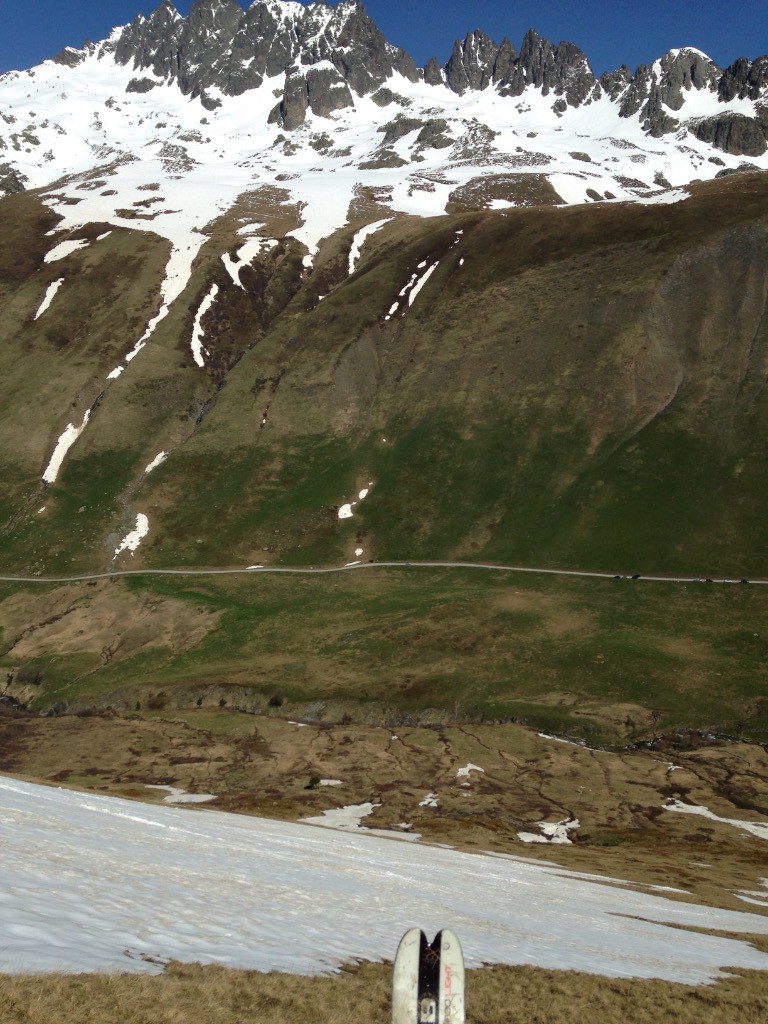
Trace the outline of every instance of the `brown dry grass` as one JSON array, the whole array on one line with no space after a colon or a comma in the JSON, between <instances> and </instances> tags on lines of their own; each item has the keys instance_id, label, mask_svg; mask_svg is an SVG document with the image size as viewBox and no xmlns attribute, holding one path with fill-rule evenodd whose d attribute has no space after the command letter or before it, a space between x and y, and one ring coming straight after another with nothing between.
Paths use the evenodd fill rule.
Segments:
<instances>
[{"instance_id":1,"label":"brown dry grass","mask_svg":"<svg viewBox=\"0 0 768 1024\"><path fill-rule=\"evenodd\" d=\"M311 978L229 970L221 967L171 964L164 974L156 977L122 975L22 976L0 978L0 1024L189 1024L343 1024L354 1018L370 1024L385 1024L389 1019L390 965L363 964L332 977ZM561 1024L591 1019L604 1024L657 1024L661 1021L674 1021L678 1024L762 1024L768 1016L768 973L745 971L707 987L694 987L657 981L609 979L573 972L557 972L528 967L497 967L467 973L468 1024Z\"/></svg>"},{"instance_id":2,"label":"brown dry grass","mask_svg":"<svg viewBox=\"0 0 768 1024\"><path fill-rule=\"evenodd\" d=\"M146 649L161 648L182 652L194 647L216 626L221 615L179 600L136 594L122 589L118 592L105 580L83 588L59 587L43 593L18 592L0 603L0 620L6 636L18 638L6 655L13 662L48 656L95 654L101 663L123 659Z\"/></svg>"}]
</instances>

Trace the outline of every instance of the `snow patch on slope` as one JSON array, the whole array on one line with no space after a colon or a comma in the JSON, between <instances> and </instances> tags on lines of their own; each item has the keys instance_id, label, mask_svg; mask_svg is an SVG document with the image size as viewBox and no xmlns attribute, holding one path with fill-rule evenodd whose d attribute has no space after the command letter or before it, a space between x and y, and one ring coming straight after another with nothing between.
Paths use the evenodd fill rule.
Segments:
<instances>
[{"instance_id":1,"label":"snow patch on slope","mask_svg":"<svg viewBox=\"0 0 768 1024\"><path fill-rule=\"evenodd\" d=\"M485 963L532 964L555 969L576 969L611 977L654 977L691 984L710 982L726 967L768 970L768 956L745 941L721 938L707 931L767 935L768 917L745 911L725 911L619 887L592 876L529 860L473 854L281 821L139 803L0 778L0 840L5 854L0 862L0 972L111 971L160 973L163 961L225 963L230 967L309 974L336 970L343 961L391 958L405 927L415 919L432 934L448 921L457 921L469 968Z\"/></svg>"},{"instance_id":2,"label":"snow patch on slope","mask_svg":"<svg viewBox=\"0 0 768 1024\"><path fill-rule=\"evenodd\" d=\"M761 839L768 840L768 821L760 822L749 822L738 819L732 819L720 817L706 807L696 805L686 804L678 800L674 799L664 805L664 810L701 816L720 823L725 824L741 829L754 835Z\"/></svg>"},{"instance_id":3,"label":"snow patch on slope","mask_svg":"<svg viewBox=\"0 0 768 1024\"><path fill-rule=\"evenodd\" d=\"M366 225L355 234L350 250L348 262L348 270L350 275L353 273L361 256L362 248L366 239L381 229L392 218L386 218Z\"/></svg>"},{"instance_id":4,"label":"snow patch on slope","mask_svg":"<svg viewBox=\"0 0 768 1024\"><path fill-rule=\"evenodd\" d=\"M68 240L60 243L47 253L43 261L48 264L58 261L65 258L72 253L81 249L88 247L90 244L89 240Z\"/></svg>"},{"instance_id":5,"label":"snow patch on slope","mask_svg":"<svg viewBox=\"0 0 768 1024\"><path fill-rule=\"evenodd\" d=\"M62 277L49 285L43 300L35 315L34 320L38 320L47 310L50 306L53 299L66 279Z\"/></svg>"},{"instance_id":6,"label":"snow patch on slope","mask_svg":"<svg viewBox=\"0 0 768 1024\"><path fill-rule=\"evenodd\" d=\"M418 841L421 837L419 834L392 830L374 829L361 825L362 819L368 816L381 804L367 802L359 805L353 805L327 810L321 815L300 819L304 823L347 832L362 833L412 842Z\"/></svg>"},{"instance_id":7,"label":"snow patch on slope","mask_svg":"<svg viewBox=\"0 0 768 1024\"><path fill-rule=\"evenodd\" d=\"M59 437L50 460L42 476L43 483L52 484L56 480L66 455L85 429L90 419L91 413L90 409L85 413L82 423L78 428L75 424L70 423Z\"/></svg>"},{"instance_id":8,"label":"snow patch on slope","mask_svg":"<svg viewBox=\"0 0 768 1024\"><path fill-rule=\"evenodd\" d=\"M522 842L530 844L570 845L572 841L568 833L579 828L580 824L579 819L565 819L557 823L538 822L540 833L518 832L518 837Z\"/></svg>"},{"instance_id":9,"label":"snow patch on slope","mask_svg":"<svg viewBox=\"0 0 768 1024\"><path fill-rule=\"evenodd\" d=\"M202 327L202 319L212 306L218 294L219 286L214 283L208 293L203 300L197 312L194 324L191 345L192 352L195 363L201 368L206 365L202 354L209 355L208 351L203 347L202 342L204 335L204 331Z\"/></svg>"},{"instance_id":10,"label":"snow patch on slope","mask_svg":"<svg viewBox=\"0 0 768 1024\"><path fill-rule=\"evenodd\" d=\"M147 466L144 471L144 475L148 475L155 469L159 467L167 458L167 454L165 451L161 451Z\"/></svg>"},{"instance_id":11,"label":"snow patch on slope","mask_svg":"<svg viewBox=\"0 0 768 1024\"><path fill-rule=\"evenodd\" d=\"M149 521L147 516L142 513L138 513L136 521L136 525L133 531L129 532L120 544L115 550L115 558L125 551L130 551L132 555L136 552L142 540L146 537L149 532Z\"/></svg>"}]
</instances>

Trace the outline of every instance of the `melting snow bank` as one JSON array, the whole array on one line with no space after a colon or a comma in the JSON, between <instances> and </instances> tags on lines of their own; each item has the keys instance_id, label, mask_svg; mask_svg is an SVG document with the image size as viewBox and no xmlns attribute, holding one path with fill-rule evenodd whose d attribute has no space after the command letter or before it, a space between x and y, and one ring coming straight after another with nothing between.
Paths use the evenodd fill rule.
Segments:
<instances>
[{"instance_id":1,"label":"melting snow bank","mask_svg":"<svg viewBox=\"0 0 768 1024\"><path fill-rule=\"evenodd\" d=\"M749 822L737 819L722 818L703 806L685 804L678 800L672 800L663 806L665 810L698 815L723 824L727 824L744 830L762 839L768 840L768 822Z\"/></svg>"},{"instance_id":2,"label":"melting snow bank","mask_svg":"<svg viewBox=\"0 0 768 1024\"><path fill-rule=\"evenodd\" d=\"M144 475L148 475L155 469L159 467L167 458L167 453L162 450L144 470Z\"/></svg>"},{"instance_id":3,"label":"melting snow bank","mask_svg":"<svg viewBox=\"0 0 768 1024\"><path fill-rule=\"evenodd\" d=\"M275 238L267 238L259 236L246 242L239 247L234 258L230 257L228 253L224 253L221 259L234 284L240 288L246 290L240 278L240 273L243 268L250 265L255 257L276 246L279 241Z\"/></svg>"},{"instance_id":4,"label":"melting snow bank","mask_svg":"<svg viewBox=\"0 0 768 1024\"><path fill-rule=\"evenodd\" d=\"M422 289L439 265L439 261L431 266L414 285L408 296L408 303L409 307L412 306L416 298Z\"/></svg>"},{"instance_id":5,"label":"melting snow bank","mask_svg":"<svg viewBox=\"0 0 768 1024\"><path fill-rule=\"evenodd\" d=\"M278 821L133 802L0 778L0 840L4 853L0 866L0 972L115 971L158 973L162 966L141 960L141 956L306 974L335 970L345 960L390 958L405 928L415 920L432 934L448 921L458 928L470 968L484 963L531 964L558 969L575 969L615 977L654 977L697 985L714 979L724 966L768 970L768 956L744 942L695 931L681 934L679 926L767 935L768 918L754 913L719 910L600 883L596 877L522 859L473 854Z\"/></svg>"},{"instance_id":6,"label":"melting snow bank","mask_svg":"<svg viewBox=\"0 0 768 1024\"><path fill-rule=\"evenodd\" d=\"M368 487L361 489L358 494L358 500L343 504L339 507L338 514L338 518L341 520L353 518L354 514L353 509L357 504L365 499L369 493L370 489L373 485L370 481Z\"/></svg>"},{"instance_id":7,"label":"melting snow bank","mask_svg":"<svg viewBox=\"0 0 768 1024\"><path fill-rule=\"evenodd\" d=\"M367 225L360 229L355 235L350 249L348 265L349 275L353 273L359 260L364 242L370 236L375 233L388 223L391 218L386 218Z\"/></svg>"},{"instance_id":8,"label":"melting snow bank","mask_svg":"<svg viewBox=\"0 0 768 1024\"><path fill-rule=\"evenodd\" d=\"M37 320L46 312L59 289L64 282L65 278L62 277L49 285L44 298L33 320Z\"/></svg>"},{"instance_id":9,"label":"melting snow bank","mask_svg":"<svg viewBox=\"0 0 768 1024\"><path fill-rule=\"evenodd\" d=\"M566 819L556 823L538 822L540 834L525 832L518 832L518 837L523 843L539 844L570 845L572 841L567 832L580 828L580 823L578 819Z\"/></svg>"},{"instance_id":10,"label":"melting snow bank","mask_svg":"<svg viewBox=\"0 0 768 1024\"><path fill-rule=\"evenodd\" d=\"M190 277L194 260L205 241L205 237L201 235L200 238L188 237L179 242L174 241L173 248L166 267L165 278L161 287L162 304L159 312L149 323L145 332L133 348L127 355L125 361L130 363L143 348L160 323L169 313L171 304L185 289Z\"/></svg>"},{"instance_id":11,"label":"melting snow bank","mask_svg":"<svg viewBox=\"0 0 768 1024\"><path fill-rule=\"evenodd\" d=\"M42 478L43 482L50 484L54 483L57 477L67 453L81 435L90 420L91 410L85 412L83 423L79 427L70 423L61 435L58 440L48 465L43 474Z\"/></svg>"},{"instance_id":12,"label":"melting snow bank","mask_svg":"<svg viewBox=\"0 0 768 1024\"><path fill-rule=\"evenodd\" d=\"M217 798L215 794L191 794L184 790L176 787L165 785L157 785L147 784L146 788L156 790L166 791L169 794L163 799L163 803L168 804L193 804L209 802Z\"/></svg>"},{"instance_id":13,"label":"melting snow bank","mask_svg":"<svg viewBox=\"0 0 768 1024\"><path fill-rule=\"evenodd\" d=\"M218 294L219 286L214 283L209 292L203 300L196 315L191 343L192 352L195 363L200 367L204 367L205 363L203 357L203 353L210 354L203 348L202 341L204 334L201 321L213 304Z\"/></svg>"},{"instance_id":14,"label":"melting snow bank","mask_svg":"<svg viewBox=\"0 0 768 1024\"><path fill-rule=\"evenodd\" d=\"M360 824L361 820L382 804L368 802L358 805L351 805L324 811L322 815L300 819L304 823L347 832L362 833L370 835L414 842L421 838L420 834L407 832L397 832L392 830L376 829L369 828ZM335 784L333 780L328 780L326 784Z\"/></svg>"},{"instance_id":15,"label":"melting snow bank","mask_svg":"<svg viewBox=\"0 0 768 1024\"><path fill-rule=\"evenodd\" d=\"M735 895L744 902L767 908L768 910L768 891L765 889L754 891L746 891L736 892ZM768 887L768 879L761 879L762 886Z\"/></svg>"},{"instance_id":16,"label":"melting snow bank","mask_svg":"<svg viewBox=\"0 0 768 1024\"><path fill-rule=\"evenodd\" d=\"M146 537L149 531L149 520L145 514L139 513L137 516L135 529L128 534L126 536L115 551L115 558L119 556L123 551L129 550L133 555L138 548L143 538Z\"/></svg>"},{"instance_id":17,"label":"melting snow bank","mask_svg":"<svg viewBox=\"0 0 768 1024\"><path fill-rule=\"evenodd\" d=\"M394 314L398 311L401 301L407 297L407 303L409 308L412 306L416 298L427 282L439 265L439 260L424 271L428 260L424 260L418 265L417 272L413 274L407 283L401 290L398 296L385 317L385 320L390 320Z\"/></svg>"},{"instance_id":18,"label":"melting snow bank","mask_svg":"<svg viewBox=\"0 0 768 1024\"><path fill-rule=\"evenodd\" d=\"M48 252L44 258L44 262L48 264L62 259L74 252L87 247L90 245L90 240L70 240L61 242Z\"/></svg>"}]
</instances>

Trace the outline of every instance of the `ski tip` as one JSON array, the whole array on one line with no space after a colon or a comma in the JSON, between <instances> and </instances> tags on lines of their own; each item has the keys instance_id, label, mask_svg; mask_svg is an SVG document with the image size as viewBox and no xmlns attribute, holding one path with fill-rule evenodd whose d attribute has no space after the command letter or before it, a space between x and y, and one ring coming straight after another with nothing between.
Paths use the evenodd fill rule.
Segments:
<instances>
[{"instance_id":1,"label":"ski tip","mask_svg":"<svg viewBox=\"0 0 768 1024\"><path fill-rule=\"evenodd\" d=\"M442 947L445 948L451 947L459 951L462 949L460 941L456 933L449 929L443 929L436 937L435 942L440 939Z\"/></svg>"}]
</instances>

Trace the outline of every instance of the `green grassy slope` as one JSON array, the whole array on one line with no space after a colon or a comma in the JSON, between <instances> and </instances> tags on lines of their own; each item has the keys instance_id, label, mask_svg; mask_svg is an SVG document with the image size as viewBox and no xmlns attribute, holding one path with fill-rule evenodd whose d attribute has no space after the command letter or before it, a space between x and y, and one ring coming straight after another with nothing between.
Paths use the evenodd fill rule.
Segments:
<instances>
[{"instance_id":1,"label":"green grassy slope","mask_svg":"<svg viewBox=\"0 0 768 1024\"><path fill-rule=\"evenodd\" d=\"M151 564L165 564L177 553L183 562L216 564L244 561L333 562L346 557L362 539L367 558L475 557L581 567L759 574L766 570L766 534L763 515L768 487L760 437L764 423L765 297L768 245L762 206L766 182L760 178L734 184L732 196L720 182L679 207L534 210L442 220L393 230L359 272L308 313L292 304L263 340L234 368L208 419L181 452L148 482L145 501L159 509L158 531L143 554ZM424 259L441 263L415 304L402 318L384 319L400 288ZM375 486L352 520L339 523L334 509L371 480Z\"/></svg>"},{"instance_id":2,"label":"green grassy slope","mask_svg":"<svg viewBox=\"0 0 768 1024\"><path fill-rule=\"evenodd\" d=\"M104 379L156 314L168 245L151 233L120 231L52 266L42 262L53 220L33 194L0 202L0 363L5 391L0 414L0 558L3 568L40 574L117 567L337 564L354 560L463 559L604 570L757 577L768 575L768 470L763 450L767 423L768 175L740 175L700 186L687 202L657 207L614 205L463 214L427 221L397 218L370 239L356 273L346 276L351 228L325 241L313 273L303 268L300 247L285 242L257 259L237 289L224 272L220 253L234 242L234 220L214 224L185 292L124 375L104 389ZM203 685L249 686L265 700L278 687L298 705L319 695L342 706L467 709L482 717L522 717L543 726L626 740L664 724L764 735L763 590L626 590L619 584L536 584L534 597L507 608L511 583L454 574L327 581L270 580L239 585L134 583L145 594L175 595L221 617L217 628L183 650L141 647L114 659L97 648L64 655L45 645L19 659L4 621L2 668L44 670L39 706L80 697L101 701L170 683L186 693ZM43 488L40 475L65 424L80 420L103 389L102 400L53 487ZM204 323L210 358L205 370L194 365L189 345L195 311L214 281L220 296ZM142 511L151 529L135 555L111 556ZM387 316L408 280L438 264L413 305ZM49 282L63 275L66 281L45 317L32 321ZM364 487L371 491L347 520L337 514ZM169 459L147 477L143 469L162 449ZM95 238L105 226L94 224L77 235Z\"/></svg>"},{"instance_id":3,"label":"green grassy slope","mask_svg":"<svg viewBox=\"0 0 768 1024\"><path fill-rule=\"evenodd\" d=\"M7 624L0 641L0 672L23 679L39 671L43 681L27 694L40 711L62 700L73 710L111 705L129 711L161 691L169 694L170 706L194 707L197 700L265 713L276 693L285 702L278 713L301 717L320 699L331 722L349 715L360 721L520 720L540 728L580 736L593 742L625 743L646 740L672 729L689 728L763 740L768 739L768 706L764 694L768 655L763 588L656 584L648 581L559 579L473 570L372 569L327 577L133 578L95 590L82 584L66 588L66 600L51 604L52 587L8 586L0 589L0 616ZM179 644L166 629L170 614L179 620L179 602L188 610L187 621L205 617L211 624L192 645ZM138 634L126 593L151 611L149 634ZM96 623L108 614L107 640L95 643L79 614L84 607ZM26 604L24 615L10 613L20 599ZM159 634L167 641L148 643Z\"/></svg>"},{"instance_id":4,"label":"green grassy slope","mask_svg":"<svg viewBox=\"0 0 768 1024\"><path fill-rule=\"evenodd\" d=\"M0 204L8 223L27 225L29 272L21 278L0 265L0 286L10 309L0 351L13 395L0 420L5 475L0 546L5 564L47 570L103 565L139 510L150 516L150 535L133 561L149 564L328 563L347 559L359 544L370 558L468 557L583 567L750 574L766 572L768 478L760 440L765 428L766 292L768 253L765 175L709 183L685 203L664 207L543 208L415 222L401 218L376 237L356 274L344 280L339 255L319 272L331 293L318 303L316 284L289 247L254 265L245 294L226 279L213 242L203 250L189 287L139 358L107 391L90 425L47 494L35 483L64 424L78 419L155 308L166 248L155 236L123 231L51 268L40 265L40 230L48 224L30 196ZM192 364L189 343L194 310L213 279L220 283L221 297L205 324L212 363L202 371ZM439 266L411 308L385 319L399 292L424 259ZM39 325L30 322L45 280L62 272L72 275ZM371 481L374 488L351 520L339 521L336 509ZM169 460L146 480L142 468L163 448ZM327 246L338 253L350 240L340 235ZM51 331L70 338L58 347Z\"/></svg>"}]
</instances>

